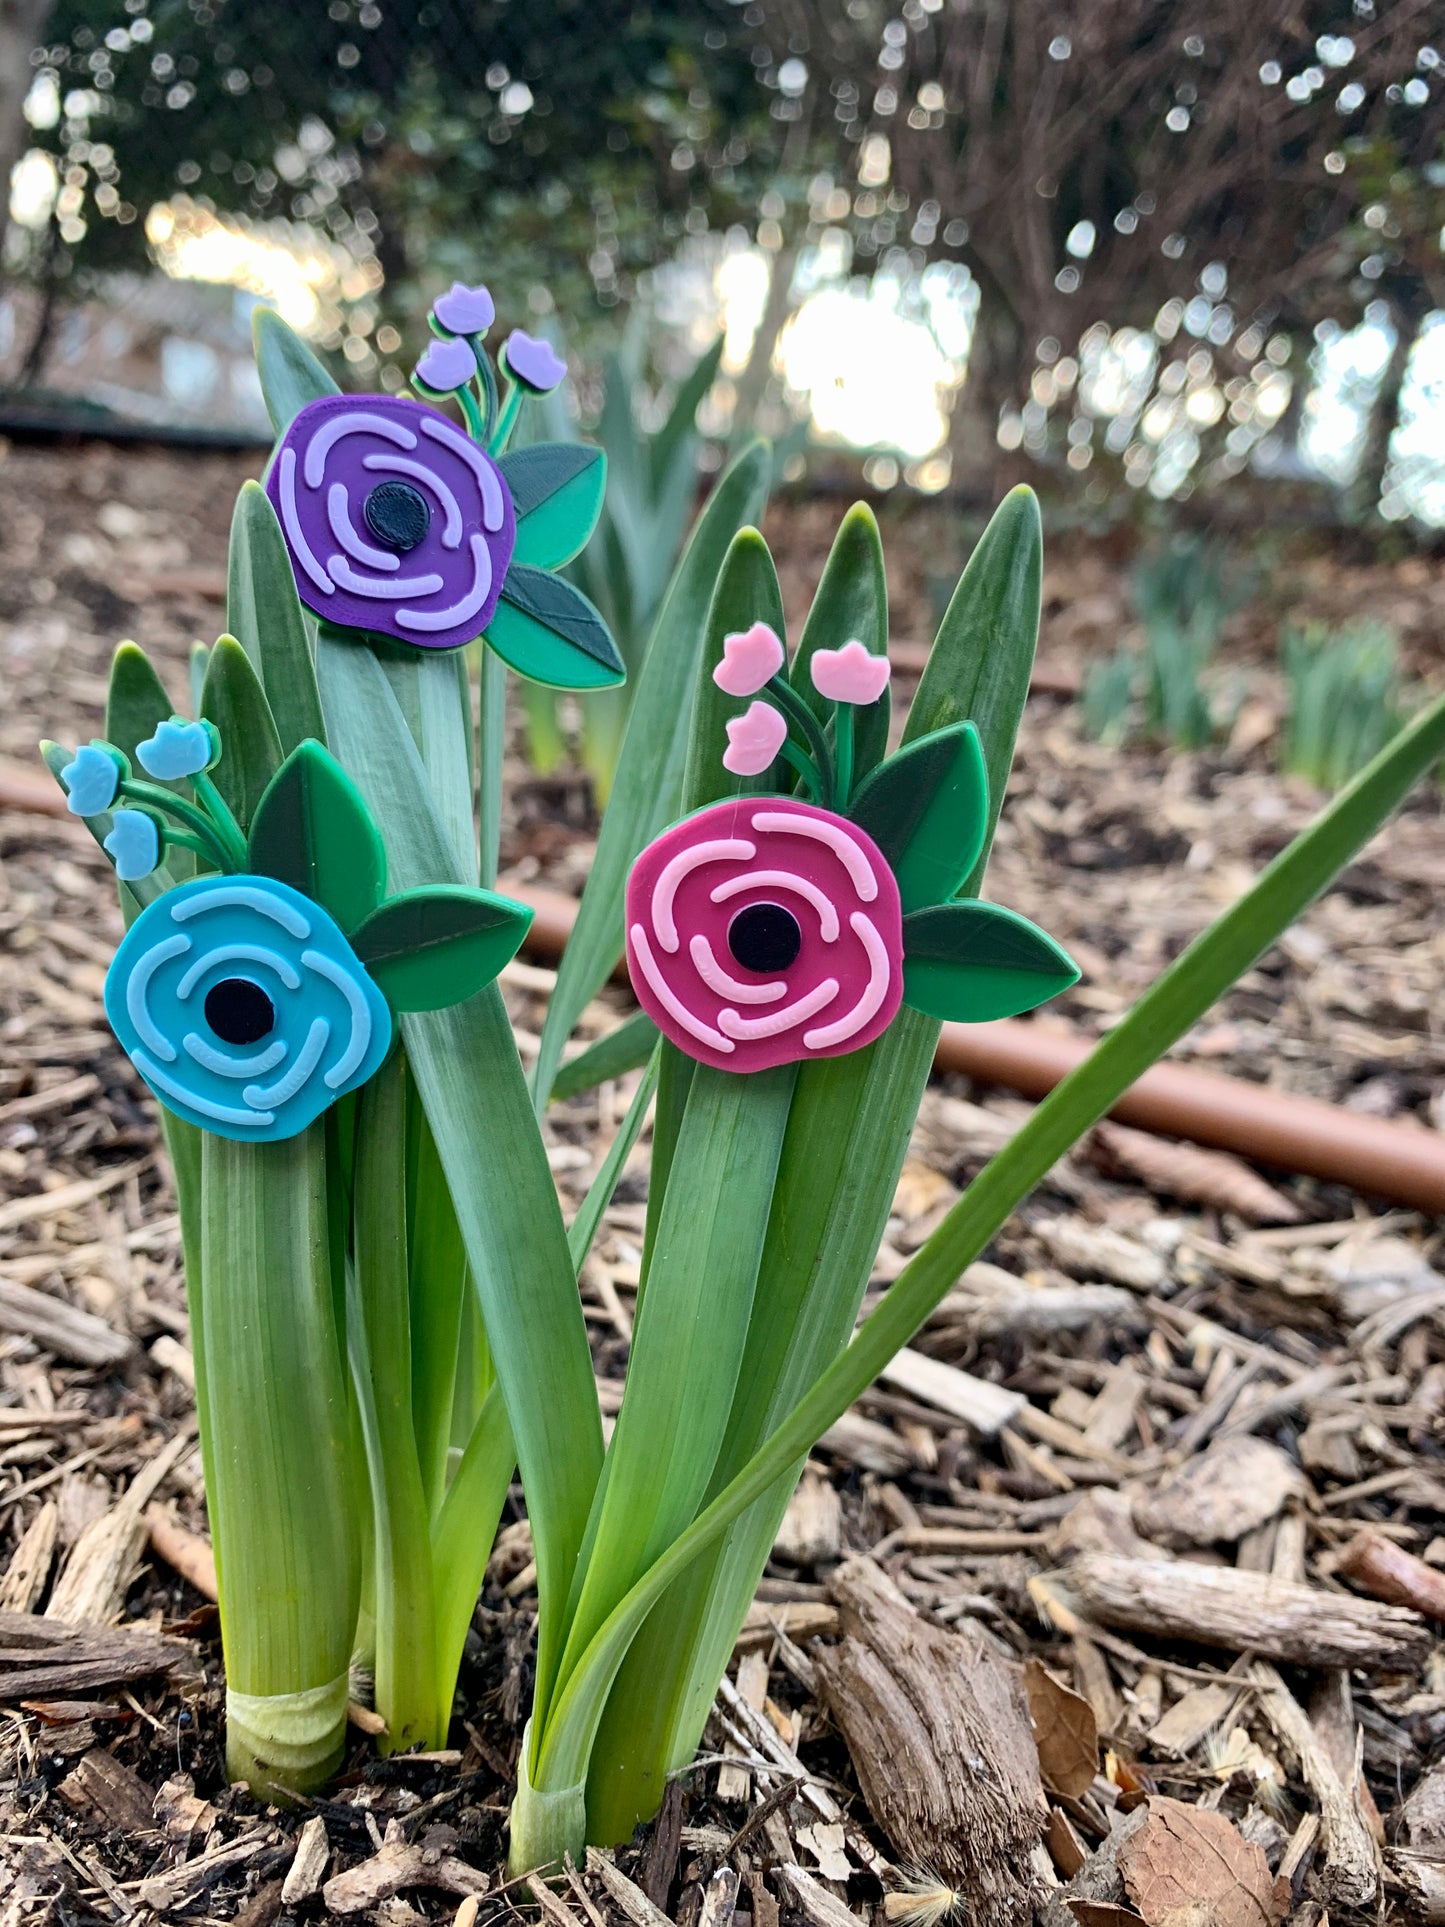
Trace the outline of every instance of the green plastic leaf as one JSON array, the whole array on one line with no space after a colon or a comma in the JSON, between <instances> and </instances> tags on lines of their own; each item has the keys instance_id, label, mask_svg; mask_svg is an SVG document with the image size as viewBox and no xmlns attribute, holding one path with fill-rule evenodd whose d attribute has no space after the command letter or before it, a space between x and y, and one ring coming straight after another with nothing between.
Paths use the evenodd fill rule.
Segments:
<instances>
[{"instance_id":1,"label":"green plastic leaf","mask_svg":"<svg viewBox=\"0 0 1445 1927\"><path fill-rule=\"evenodd\" d=\"M486 632L487 643L518 673L559 688L587 689L613 687L625 679L625 665L596 607L569 582L542 569L514 563L507 572L500 601Z\"/></svg>"},{"instance_id":2,"label":"green plastic leaf","mask_svg":"<svg viewBox=\"0 0 1445 1927\"><path fill-rule=\"evenodd\" d=\"M277 437L281 436L302 407L312 400L341 392L320 362L274 310L263 306L254 311L252 330L257 369L267 410Z\"/></svg>"},{"instance_id":3,"label":"green plastic leaf","mask_svg":"<svg viewBox=\"0 0 1445 1927\"><path fill-rule=\"evenodd\" d=\"M462 1001L487 985L514 956L532 920L532 910L484 889L436 884L412 889L383 902L351 935L356 953L396 1011L431 1011Z\"/></svg>"},{"instance_id":4,"label":"green plastic leaf","mask_svg":"<svg viewBox=\"0 0 1445 1927\"><path fill-rule=\"evenodd\" d=\"M1011 1016L1030 1010L1078 981L1079 969L1056 942L1027 919L1001 906L974 901L959 901L920 909L903 918L904 999L911 1007L945 1021L976 1022Z\"/></svg>"},{"instance_id":5,"label":"green plastic leaf","mask_svg":"<svg viewBox=\"0 0 1445 1927\"><path fill-rule=\"evenodd\" d=\"M817 648L835 650L856 638L874 655L886 654L888 639L887 585L881 539L876 519L869 505L858 502L844 516L828 557L788 675L792 686L801 693L822 722L832 715L832 705L814 689L808 667ZM891 708L887 688L875 703L855 710L854 781L866 775L881 759L886 749Z\"/></svg>"},{"instance_id":6,"label":"green plastic leaf","mask_svg":"<svg viewBox=\"0 0 1445 1927\"><path fill-rule=\"evenodd\" d=\"M554 1099L561 1101L594 1088L603 1081L621 1076L646 1063L657 1043L659 1034L656 1026L644 1011L635 1011L617 1027L562 1064L553 1080L551 1094Z\"/></svg>"},{"instance_id":7,"label":"green plastic leaf","mask_svg":"<svg viewBox=\"0 0 1445 1927\"><path fill-rule=\"evenodd\" d=\"M288 753L308 738L324 742L324 728L306 620L296 591L291 562L276 514L263 488L249 480L240 489L232 521L228 557L227 623L261 677L278 729L283 751Z\"/></svg>"},{"instance_id":8,"label":"green plastic leaf","mask_svg":"<svg viewBox=\"0 0 1445 1927\"><path fill-rule=\"evenodd\" d=\"M520 447L502 458L499 464L512 496L517 519L513 564L533 565L545 569L559 569L582 550L596 525L605 492L607 466L604 451L586 444L542 444Z\"/></svg>"},{"instance_id":9,"label":"green plastic leaf","mask_svg":"<svg viewBox=\"0 0 1445 1927\"><path fill-rule=\"evenodd\" d=\"M244 831L249 827L263 792L280 767L282 754L279 732L260 679L247 654L236 639L224 634L210 651L202 693L202 715L219 729L223 754L211 777Z\"/></svg>"},{"instance_id":10,"label":"green plastic leaf","mask_svg":"<svg viewBox=\"0 0 1445 1927\"><path fill-rule=\"evenodd\" d=\"M876 841L897 878L904 913L950 900L974 870L988 832L988 782L982 746L975 726L970 721L920 738L880 765L854 797L847 814Z\"/></svg>"},{"instance_id":11,"label":"green plastic leaf","mask_svg":"<svg viewBox=\"0 0 1445 1927\"><path fill-rule=\"evenodd\" d=\"M250 862L258 872L280 879L327 909L345 932L354 932L380 903L385 886L386 866L384 846L360 793L335 758L316 741L306 741L293 750L273 778L257 806L248 841Z\"/></svg>"},{"instance_id":12,"label":"green plastic leaf","mask_svg":"<svg viewBox=\"0 0 1445 1927\"><path fill-rule=\"evenodd\" d=\"M721 476L693 530L664 599L634 686L633 705L588 880L547 1011L533 1083L538 1107L544 1108L566 1040L584 1008L607 980L623 951L623 898L626 876L638 854L659 831L683 812L682 793L688 734L711 597L730 543L740 526L761 516L768 492L767 444L757 440L744 450Z\"/></svg>"}]
</instances>

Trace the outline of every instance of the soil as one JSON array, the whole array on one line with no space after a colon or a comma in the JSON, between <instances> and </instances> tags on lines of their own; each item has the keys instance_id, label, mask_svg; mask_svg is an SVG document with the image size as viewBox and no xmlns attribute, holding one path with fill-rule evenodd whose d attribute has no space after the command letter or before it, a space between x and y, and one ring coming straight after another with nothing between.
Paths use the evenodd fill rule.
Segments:
<instances>
[{"instance_id":1,"label":"soil","mask_svg":"<svg viewBox=\"0 0 1445 1927\"><path fill-rule=\"evenodd\" d=\"M1175 1891L1210 1909L1190 1921L1422 1919L1445 1884L1445 1606L1445 1273L1439 1225L1335 1187L1102 1129L1058 1168L963 1279L916 1342L946 1375L878 1386L819 1448L783 1531L701 1757L639 1840L557 1888L504 1887L505 1818L528 1695L535 1606L522 1495L514 1491L469 1640L447 1752L381 1762L362 1728L336 1786L304 1813L267 1812L223 1784L217 1613L148 1541L139 1490L193 1548L205 1531L178 1232L152 1105L100 1016L100 984L120 929L108 867L79 826L11 812L0 824L0 1615L0 1921L499 1920L505 1911L681 1927L942 1919L1164 1923ZM1417 558L1371 562L1275 544L1228 633L1233 732L1204 752L1108 751L1084 738L1066 697L1032 699L989 875L990 895L1047 925L1084 968L1051 1020L1099 1033L1319 806L1319 796L1277 773L1276 631L1286 615L1390 619L1415 673L1438 676L1445 569ZM109 651L133 635L182 697L188 646L222 627L226 530L245 458L111 449L10 447L0 464L0 760L32 767L37 737L79 742L100 731ZM1177 1058L1429 1129L1445 1127L1441 791L1427 785L1293 932L1183 1041ZM882 1774L835 1683L860 1676L860 1554L882 1568L907 1613L1007 1682L989 1717L1006 1723L1025 1660L1048 1826L1030 1901L991 1898L966 1850L976 1791L961 1768L921 1829L888 1798L907 1746ZM874 1277L880 1292L1028 1106L952 1077L930 1087ZM529 770L519 724L510 747L505 868L567 890L581 887L595 826L582 777ZM1128 557L1074 534L1049 549L1042 655L1078 668L1129 630ZM607 1410L624 1375L647 1161L635 1152L581 1281ZM964 540L932 507L885 515L896 637L926 641ZM625 1080L553 1109L547 1124L564 1208L578 1203L631 1095ZM803 499L775 505L768 524L793 621L805 607L840 505ZM1210 1616L1163 1635L1136 1597L1166 1559L1185 1601L1200 1574L1237 1574L1244 1632ZM524 1055L538 1031L550 976L534 962L512 966L505 987ZM978 1380L1013 1398L1001 1423L962 1420ZM1337 1617L1358 1610L1373 1630L1363 1656L1331 1644ZM330 1856L308 1895L301 1827L318 1819ZM1223 1894L1201 1901L1201 1841L1231 1869ZM94 1579L101 1521L130 1553ZM118 1634L171 1638L150 1670ZM627 1007L610 988L586 1019L601 1029ZM87 1612L117 1635L66 1618L88 1574ZM1298 1609L1305 1631L1291 1647L1270 1615ZM1402 1632L1381 1600L1425 1608Z\"/></svg>"}]
</instances>

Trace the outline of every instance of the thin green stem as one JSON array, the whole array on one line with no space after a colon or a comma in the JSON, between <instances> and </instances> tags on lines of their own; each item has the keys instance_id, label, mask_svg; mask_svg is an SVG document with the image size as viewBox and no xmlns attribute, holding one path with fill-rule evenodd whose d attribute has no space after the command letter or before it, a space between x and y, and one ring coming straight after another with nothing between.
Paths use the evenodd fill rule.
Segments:
<instances>
[{"instance_id":1,"label":"thin green stem","mask_svg":"<svg viewBox=\"0 0 1445 1927\"><path fill-rule=\"evenodd\" d=\"M838 702L835 707L836 801L835 806L840 813L846 813L851 792L854 758L854 736L855 706L847 702Z\"/></svg>"},{"instance_id":2,"label":"thin green stem","mask_svg":"<svg viewBox=\"0 0 1445 1927\"><path fill-rule=\"evenodd\" d=\"M249 862L247 838L231 808L208 773L203 771L192 775L191 782L198 802L210 818L225 835L230 843L240 854L241 868Z\"/></svg>"},{"instance_id":3,"label":"thin green stem","mask_svg":"<svg viewBox=\"0 0 1445 1927\"><path fill-rule=\"evenodd\" d=\"M223 872L233 873L247 867L245 842L237 828L233 840L225 824L215 822L201 809L185 801L162 787L133 778L123 778L118 786L120 794L137 803L142 803L187 825L201 841Z\"/></svg>"},{"instance_id":4,"label":"thin green stem","mask_svg":"<svg viewBox=\"0 0 1445 1927\"><path fill-rule=\"evenodd\" d=\"M823 808L833 808L837 790L833 755L822 727L806 700L778 673L765 686L768 693L789 719L796 724L807 739L818 774L818 801Z\"/></svg>"},{"instance_id":5,"label":"thin green stem","mask_svg":"<svg viewBox=\"0 0 1445 1927\"><path fill-rule=\"evenodd\" d=\"M474 334L467 337L477 365L477 378L482 391L483 411L480 427L473 426L469 414L469 428L475 439L486 446L496 426L499 402L497 385L490 358L482 344L482 336Z\"/></svg>"},{"instance_id":6,"label":"thin green stem","mask_svg":"<svg viewBox=\"0 0 1445 1927\"><path fill-rule=\"evenodd\" d=\"M469 385L453 391L464 415L469 433L473 439L479 442L485 442L487 429L485 415Z\"/></svg>"},{"instance_id":7,"label":"thin green stem","mask_svg":"<svg viewBox=\"0 0 1445 1927\"><path fill-rule=\"evenodd\" d=\"M204 842L198 837L186 832L167 828L164 832L164 840L167 847L174 845L189 850L210 862L215 860L215 852L212 846Z\"/></svg>"},{"instance_id":8,"label":"thin green stem","mask_svg":"<svg viewBox=\"0 0 1445 1927\"><path fill-rule=\"evenodd\" d=\"M526 392L520 383L512 382L509 387L498 420L489 445L489 452L494 456L499 456L505 451L519 415L521 404Z\"/></svg>"},{"instance_id":9,"label":"thin green stem","mask_svg":"<svg viewBox=\"0 0 1445 1927\"><path fill-rule=\"evenodd\" d=\"M815 801L822 807L826 807L820 774L811 757L789 738L782 745L780 754L802 777L809 787Z\"/></svg>"}]
</instances>

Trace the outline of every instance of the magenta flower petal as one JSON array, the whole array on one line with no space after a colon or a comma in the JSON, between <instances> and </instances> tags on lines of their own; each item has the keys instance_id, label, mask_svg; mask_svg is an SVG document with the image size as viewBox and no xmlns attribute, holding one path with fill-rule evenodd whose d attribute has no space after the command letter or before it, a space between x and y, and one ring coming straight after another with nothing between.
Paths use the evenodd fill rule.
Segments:
<instances>
[{"instance_id":1,"label":"magenta flower petal","mask_svg":"<svg viewBox=\"0 0 1445 1927\"><path fill-rule=\"evenodd\" d=\"M508 369L523 385L537 393L546 393L556 388L566 374L566 363L545 339L534 337L520 330L514 330L503 345L503 358Z\"/></svg>"},{"instance_id":2,"label":"magenta flower petal","mask_svg":"<svg viewBox=\"0 0 1445 1927\"><path fill-rule=\"evenodd\" d=\"M466 341L458 339L432 340L415 367L416 380L435 392L450 392L465 386L476 374L476 362L471 348Z\"/></svg>"},{"instance_id":3,"label":"magenta flower petal","mask_svg":"<svg viewBox=\"0 0 1445 1927\"><path fill-rule=\"evenodd\" d=\"M809 667L814 686L822 696L836 702L865 705L876 701L888 686L891 671L887 656L872 654L861 641L853 639L837 650L818 649L811 657Z\"/></svg>"},{"instance_id":4,"label":"magenta flower petal","mask_svg":"<svg viewBox=\"0 0 1445 1927\"><path fill-rule=\"evenodd\" d=\"M264 485L282 526L300 599L317 614L338 627L382 633L421 648L453 648L487 630L516 544L516 513L505 479L493 460L439 410L402 397L337 395L307 403L288 426Z\"/></svg>"},{"instance_id":5,"label":"magenta flower petal","mask_svg":"<svg viewBox=\"0 0 1445 1927\"><path fill-rule=\"evenodd\" d=\"M440 325L456 335L484 334L495 319L494 303L485 285L470 287L458 281L434 303L433 312Z\"/></svg>"},{"instance_id":6,"label":"magenta flower petal","mask_svg":"<svg viewBox=\"0 0 1445 1927\"><path fill-rule=\"evenodd\" d=\"M784 652L782 644L775 632L768 624L758 620L745 631L725 636L723 657L713 671L713 679L716 685L728 694L741 698L755 694L784 666Z\"/></svg>"},{"instance_id":7,"label":"magenta flower petal","mask_svg":"<svg viewBox=\"0 0 1445 1927\"><path fill-rule=\"evenodd\" d=\"M787 736L787 724L779 711L763 701L754 701L742 716L728 720L726 724L729 745L722 758L723 766L736 775L759 775L771 765Z\"/></svg>"},{"instance_id":8,"label":"magenta flower petal","mask_svg":"<svg viewBox=\"0 0 1445 1927\"><path fill-rule=\"evenodd\" d=\"M631 871L626 896L627 957L638 1000L666 1036L692 1058L721 1069L742 1073L855 1051L872 1042L892 1021L902 1000L902 920L897 882L876 843L847 819L790 797L751 796L714 805L671 827L644 850Z\"/></svg>"}]
</instances>

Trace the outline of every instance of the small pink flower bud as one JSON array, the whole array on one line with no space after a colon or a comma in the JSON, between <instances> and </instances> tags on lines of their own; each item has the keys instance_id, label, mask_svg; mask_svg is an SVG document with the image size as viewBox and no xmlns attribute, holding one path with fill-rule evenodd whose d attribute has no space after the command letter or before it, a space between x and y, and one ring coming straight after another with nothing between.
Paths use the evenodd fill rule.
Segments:
<instances>
[{"instance_id":1,"label":"small pink flower bud","mask_svg":"<svg viewBox=\"0 0 1445 1927\"><path fill-rule=\"evenodd\" d=\"M837 650L818 649L810 658L810 673L814 686L821 695L833 701L857 705L871 704L880 697L888 685L891 671L887 656L873 654L856 638Z\"/></svg>"},{"instance_id":2,"label":"small pink flower bud","mask_svg":"<svg viewBox=\"0 0 1445 1927\"><path fill-rule=\"evenodd\" d=\"M782 715L767 702L753 701L742 716L728 720L726 724L729 745L722 758L724 767L735 775L759 775L771 765L787 736L787 724Z\"/></svg>"},{"instance_id":3,"label":"small pink flower bud","mask_svg":"<svg viewBox=\"0 0 1445 1927\"><path fill-rule=\"evenodd\" d=\"M783 666L785 658L782 644L774 630L766 622L758 621L745 631L731 634L725 638L723 658L713 670L713 680L725 693L739 698L756 694Z\"/></svg>"}]
</instances>

